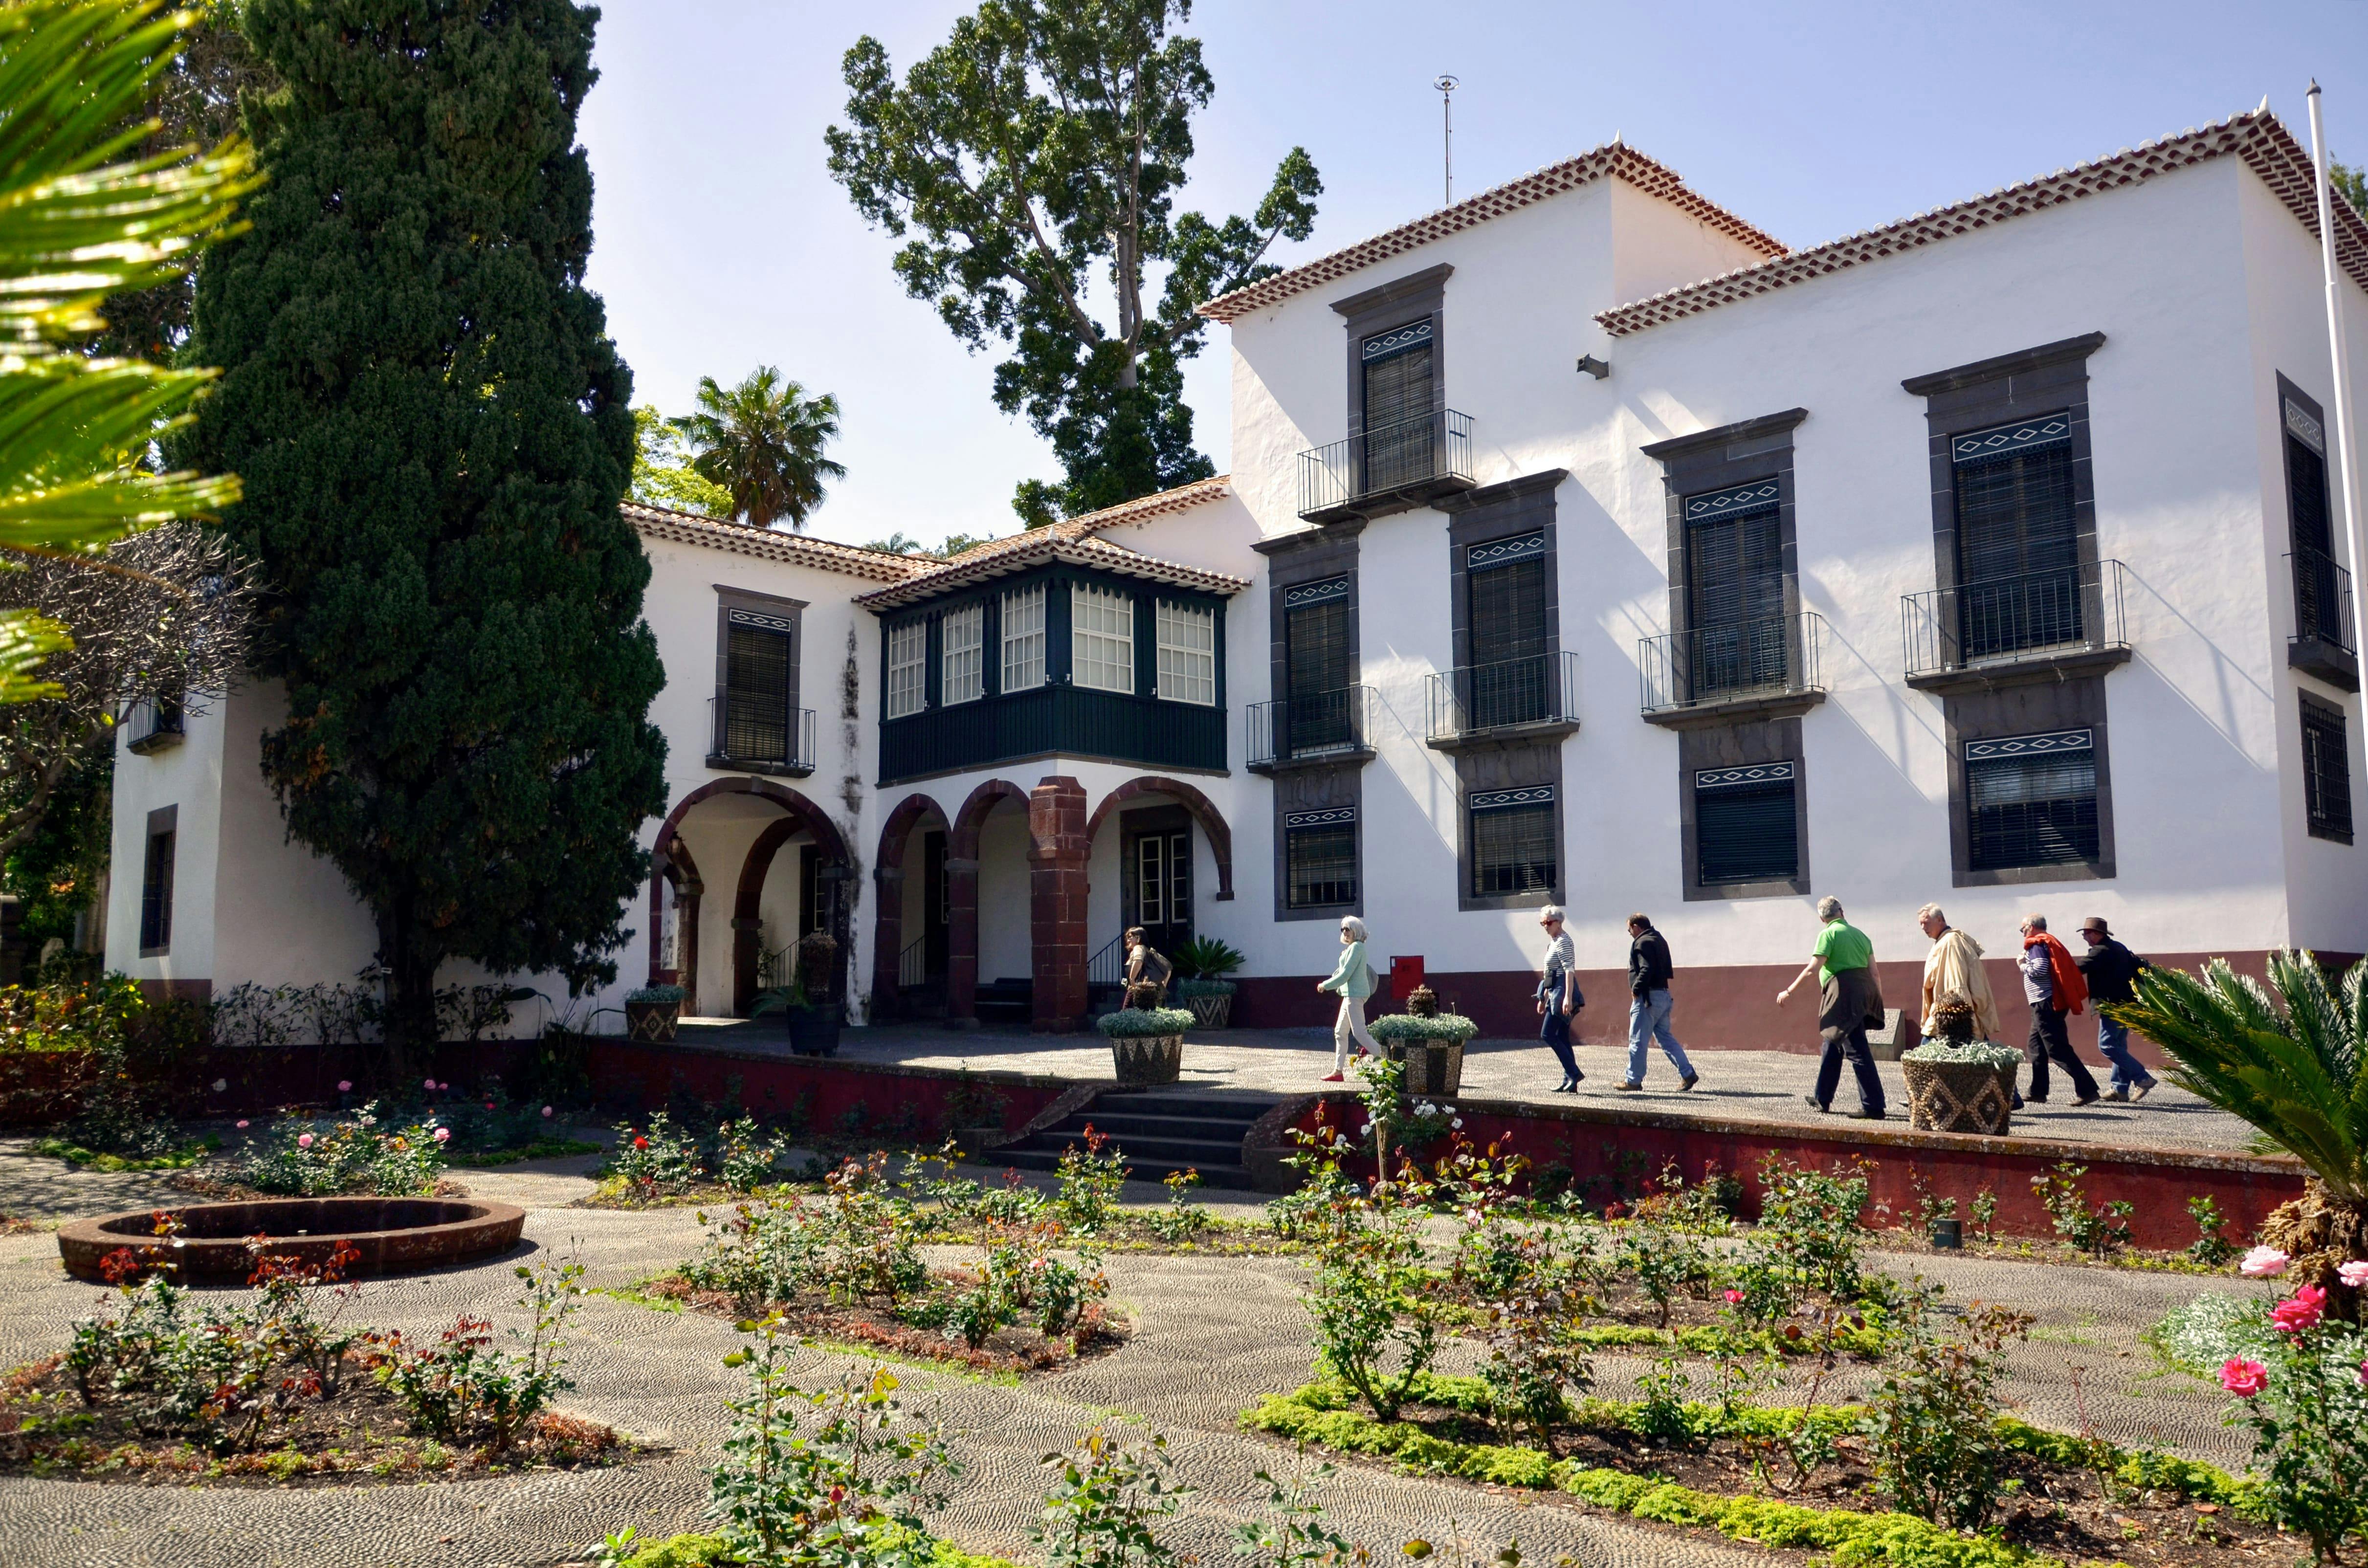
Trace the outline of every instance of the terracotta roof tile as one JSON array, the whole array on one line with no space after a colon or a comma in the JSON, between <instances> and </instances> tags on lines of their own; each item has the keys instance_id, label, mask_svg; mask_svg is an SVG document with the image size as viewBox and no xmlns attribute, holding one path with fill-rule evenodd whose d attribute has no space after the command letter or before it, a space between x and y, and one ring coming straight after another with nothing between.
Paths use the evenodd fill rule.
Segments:
<instances>
[{"instance_id":1,"label":"terracotta roof tile","mask_svg":"<svg viewBox=\"0 0 2368 1568\"><path fill-rule=\"evenodd\" d=\"M752 527L745 524L626 502L620 508L626 520L645 536L892 583L917 575L937 563L866 550L829 540Z\"/></svg>"},{"instance_id":2,"label":"terracotta roof tile","mask_svg":"<svg viewBox=\"0 0 2368 1568\"><path fill-rule=\"evenodd\" d=\"M1787 248L1771 236L1688 188L1675 171L1619 142L1546 166L1346 248L1255 282L1198 307L1200 314L1225 323L1475 225L1610 176L1669 202L1719 232L1767 256L1782 256Z\"/></svg>"},{"instance_id":3,"label":"terracotta roof tile","mask_svg":"<svg viewBox=\"0 0 2368 1568\"><path fill-rule=\"evenodd\" d=\"M882 612L1040 565L1055 562L1081 565L1162 584L1229 597L1249 586L1245 579L1166 561L1090 535L1066 534L1046 527L1015 537L1013 548L990 554L966 554L940 569L858 597L856 602L876 612Z\"/></svg>"},{"instance_id":4,"label":"terracotta roof tile","mask_svg":"<svg viewBox=\"0 0 2368 1568\"><path fill-rule=\"evenodd\" d=\"M924 563L931 570L974 562L1028 543L1049 533L1063 538L1080 538L1120 524L1143 522L1156 517L1178 512L1224 496L1228 492L1229 475L1218 475L1046 526L976 544L945 562Z\"/></svg>"},{"instance_id":5,"label":"terracotta roof tile","mask_svg":"<svg viewBox=\"0 0 2368 1568\"><path fill-rule=\"evenodd\" d=\"M1626 335L1721 306L1938 242L2230 154L2242 158L2315 237L2317 233L2315 171L2308 156L2275 116L2263 108L1987 194L1669 290L1600 312L1595 319L1615 336ZM2368 290L2368 222L2344 201L2336 201L2339 260L2353 280Z\"/></svg>"}]
</instances>

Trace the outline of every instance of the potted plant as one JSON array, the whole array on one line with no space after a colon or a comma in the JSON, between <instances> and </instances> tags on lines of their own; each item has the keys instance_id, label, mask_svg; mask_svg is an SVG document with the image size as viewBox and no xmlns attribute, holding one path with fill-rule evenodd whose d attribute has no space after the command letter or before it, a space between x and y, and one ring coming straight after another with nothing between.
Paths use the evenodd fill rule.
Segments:
<instances>
[{"instance_id":1,"label":"potted plant","mask_svg":"<svg viewBox=\"0 0 2368 1568\"><path fill-rule=\"evenodd\" d=\"M1199 1027L1211 1028L1229 1027L1232 1002L1237 987L1227 978L1247 961L1244 954L1221 940L1197 936L1178 948L1173 960L1179 977L1177 987L1178 996L1191 1011Z\"/></svg>"},{"instance_id":2,"label":"potted plant","mask_svg":"<svg viewBox=\"0 0 2368 1568\"><path fill-rule=\"evenodd\" d=\"M642 987L628 993L624 1005L630 1040L644 1043L672 1043L677 1038L681 1006L685 996L684 986L666 984Z\"/></svg>"},{"instance_id":3,"label":"potted plant","mask_svg":"<svg viewBox=\"0 0 2368 1568\"><path fill-rule=\"evenodd\" d=\"M1412 1096L1452 1097L1458 1095L1465 1047L1477 1032L1477 1025L1467 1017L1440 1013L1436 994L1427 986L1418 986L1407 997L1407 1013L1376 1017L1368 1028L1393 1061L1405 1063L1404 1091Z\"/></svg>"},{"instance_id":4,"label":"potted plant","mask_svg":"<svg viewBox=\"0 0 2368 1568\"><path fill-rule=\"evenodd\" d=\"M1179 1008L1130 1006L1098 1017L1095 1024L1109 1040L1112 1051L1116 1080L1122 1085L1144 1086L1176 1083L1179 1074L1185 1033L1195 1022L1191 1012Z\"/></svg>"},{"instance_id":5,"label":"potted plant","mask_svg":"<svg viewBox=\"0 0 2368 1568\"><path fill-rule=\"evenodd\" d=\"M1941 996L1926 1020L1926 1039L1900 1057L1909 1096L1911 1127L1917 1130L2001 1134L2009 1130L2015 1086L2014 1076L2023 1059L2017 1051L1975 1038L1975 1010L1970 1001L1953 993Z\"/></svg>"},{"instance_id":6,"label":"potted plant","mask_svg":"<svg viewBox=\"0 0 2368 1568\"><path fill-rule=\"evenodd\" d=\"M810 974L827 982L837 944L825 933L810 933L796 945L798 962L787 983L759 992L748 1015L753 1019L778 1011L786 1014L789 1045L794 1053L825 1056L834 1055L839 1043L844 1008L825 993L810 992L804 981Z\"/></svg>"}]
</instances>

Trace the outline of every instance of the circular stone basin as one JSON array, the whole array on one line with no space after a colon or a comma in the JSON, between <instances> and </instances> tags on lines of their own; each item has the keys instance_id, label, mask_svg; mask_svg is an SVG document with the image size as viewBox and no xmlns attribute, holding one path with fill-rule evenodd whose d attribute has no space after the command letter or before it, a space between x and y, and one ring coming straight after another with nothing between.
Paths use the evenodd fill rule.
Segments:
<instances>
[{"instance_id":1,"label":"circular stone basin","mask_svg":"<svg viewBox=\"0 0 2368 1568\"><path fill-rule=\"evenodd\" d=\"M196 1204L172 1210L184 1226L176 1238L159 1238L154 1210L136 1210L71 1222L56 1233L67 1272L80 1278L100 1280L100 1259L127 1247L146 1266L176 1265L180 1282L244 1283L255 1267L246 1241L261 1234L267 1253L324 1265L347 1242L361 1255L346 1270L348 1276L404 1273L507 1252L521 1236L525 1210L501 1202L407 1198L339 1197Z\"/></svg>"}]
</instances>

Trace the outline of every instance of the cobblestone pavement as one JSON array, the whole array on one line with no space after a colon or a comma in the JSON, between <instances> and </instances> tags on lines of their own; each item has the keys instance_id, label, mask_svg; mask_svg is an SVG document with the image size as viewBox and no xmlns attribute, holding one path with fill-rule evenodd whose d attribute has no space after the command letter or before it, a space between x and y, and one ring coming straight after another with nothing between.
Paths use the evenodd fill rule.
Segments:
<instances>
[{"instance_id":1,"label":"cobblestone pavement","mask_svg":"<svg viewBox=\"0 0 2368 1568\"><path fill-rule=\"evenodd\" d=\"M657 1535L698 1526L710 1463L740 1377L720 1365L737 1337L727 1323L590 1297L572 1337L577 1389L563 1404L676 1450L632 1468L371 1488L132 1488L17 1478L0 1479L0 1559L13 1565L394 1565L552 1564L628 1523ZM1234 1524L1255 1511L1258 1469L1294 1462L1281 1447L1236 1430L1235 1414L1260 1395L1305 1380L1311 1353L1292 1260L1121 1255L1110 1261L1115 1296L1139 1324L1127 1346L1061 1374L1015 1389L903 1368L904 1398L948 1422L966 1469L940 1528L972 1548L1023 1556L1042 1488L1037 1461L1098 1419L1119 1411L1162 1433L1198 1492L1174 1532L1178 1543L1219 1564ZM2017 1353L2010 1394L2035 1421L2077 1429L2083 1400L2100 1432L2233 1464L2244 1456L2219 1421L2219 1396L2155 1368L2136 1334L2199 1287L2186 1277L1999 1262L1918 1259L1957 1299L2007 1300L2040 1313L2040 1333ZM416 1331L441 1325L462 1309L517 1324L511 1266L540 1252L576 1253L595 1287L626 1287L691 1253L700 1232L689 1210L626 1213L564 1207L588 1189L582 1160L454 1173L475 1194L529 1205L526 1241L516 1256L422 1277L369 1283L355 1309L358 1321ZM1678 1563L1739 1567L1764 1555L1604 1517L1543 1497L1500 1494L1351 1462L1324 1495L1338 1525L1366 1543L1387 1550L1414 1535L1494 1547L1516 1537L1533 1562L1568 1554L1591 1567ZM0 1238L0 1366L52 1352L99 1292L63 1276L49 1235ZM55 1163L0 1153L0 1206L63 1198L74 1213L148 1201L135 1178L63 1175ZM1643 1360L1606 1355L1597 1364L1603 1392L1631 1394ZM861 1364L860 1358L805 1350L797 1366L810 1386ZM1156 1201L1157 1187L1134 1185L1130 1199ZM1247 1213L1256 1204L1235 1198L1219 1207ZM2066 1365L2084 1367L2078 1400ZM1828 1398L1865 1386L1859 1372Z\"/></svg>"}]
</instances>

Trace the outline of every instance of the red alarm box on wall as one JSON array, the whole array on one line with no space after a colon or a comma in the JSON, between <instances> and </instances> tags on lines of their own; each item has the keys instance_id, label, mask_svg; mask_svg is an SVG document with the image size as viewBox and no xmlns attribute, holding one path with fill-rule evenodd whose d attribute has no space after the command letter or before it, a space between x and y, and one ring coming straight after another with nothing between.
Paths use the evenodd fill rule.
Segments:
<instances>
[{"instance_id":1,"label":"red alarm box on wall","mask_svg":"<svg viewBox=\"0 0 2368 1568\"><path fill-rule=\"evenodd\" d=\"M1418 955L1407 957L1392 957L1390 970L1391 994L1395 999L1403 1000L1424 984L1425 958Z\"/></svg>"}]
</instances>

